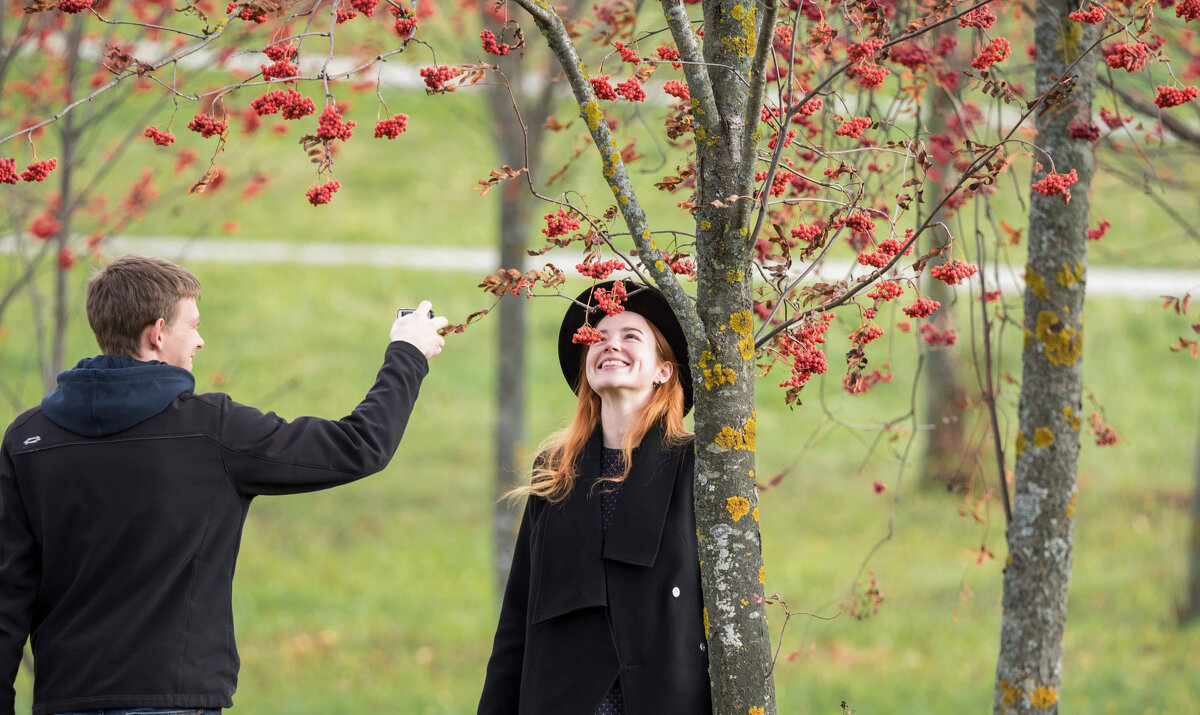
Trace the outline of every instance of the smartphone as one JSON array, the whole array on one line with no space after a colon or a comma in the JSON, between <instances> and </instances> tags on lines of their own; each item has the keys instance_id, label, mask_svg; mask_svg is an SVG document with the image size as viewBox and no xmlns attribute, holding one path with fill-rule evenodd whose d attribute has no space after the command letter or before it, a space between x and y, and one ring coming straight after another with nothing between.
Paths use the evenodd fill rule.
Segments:
<instances>
[{"instance_id":1,"label":"smartphone","mask_svg":"<svg viewBox=\"0 0 1200 715\"><path fill-rule=\"evenodd\" d=\"M401 318L414 312L417 309L407 308L400 308L397 313L397 318ZM431 308L428 312L428 318L434 318L434 313Z\"/></svg>"}]
</instances>

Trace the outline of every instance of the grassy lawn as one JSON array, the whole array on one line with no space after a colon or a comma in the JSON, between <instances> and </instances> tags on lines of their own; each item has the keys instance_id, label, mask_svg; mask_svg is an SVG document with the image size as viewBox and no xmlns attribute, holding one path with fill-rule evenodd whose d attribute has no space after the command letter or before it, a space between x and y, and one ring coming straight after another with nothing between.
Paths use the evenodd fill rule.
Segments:
<instances>
[{"instance_id":1,"label":"grassy lawn","mask_svg":"<svg viewBox=\"0 0 1200 715\"><path fill-rule=\"evenodd\" d=\"M426 380L415 416L393 465L384 474L326 493L256 500L247 525L234 591L243 676L233 712L316 713L343 712L462 713L474 711L498 606L490 583L490 493L494 323L487 320L452 338ZM863 460L878 432L841 426L835 422L877 422L905 413L910 399L912 364L907 336L892 347L896 381L857 398L845 395L833 370L805 396L805 406L789 411L769 379L759 382L759 481L789 470L779 486L761 495L768 592L778 593L794 614L785 628L776 675L781 712L834 712L842 699L864 714L984 711L990 702L999 628L1004 519L998 503L986 506L984 524L956 513L961 498L920 489L915 456L899 471L908 436L884 442ZM1154 304L1104 300L1091 303L1085 374L1125 441L1115 448L1084 447L1062 699L1067 709L1080 712L1190 712L1200 708L1200 629L1178 630L1172 606L1182 587L1192 453L1197 433L1195 362L1165 348L1184 325ZM380 357L392 308L429 296L446 315L463 315L485 304L469 276L380 270L194 264L205 287L203 332L209 345L196 358L198 390L218 389L285 416L346 414L369 385ZM528 454L569 413L570 397L558 377L552 346L561 307L557 301L532 301ZM0 342L0 377L10 393L9 418L41 394L22 310L15 311ZM877 614L859 621L840 611L872 547L886 535L894 506L894 536L868 561L885 599ZM82 318L75 316L68 354L75 357L96 351ZM776 638L786 620L781 606L770 607ZM976 550L982 542L997 556L976 567ZM29 679L22 675L18 691L27 710ZM888 492L874 494L872 480L888 483ZM1016 414L1011 387L1004 413ZM843 343L832 339L831 365Z\"/></svg>"}]
</instances>

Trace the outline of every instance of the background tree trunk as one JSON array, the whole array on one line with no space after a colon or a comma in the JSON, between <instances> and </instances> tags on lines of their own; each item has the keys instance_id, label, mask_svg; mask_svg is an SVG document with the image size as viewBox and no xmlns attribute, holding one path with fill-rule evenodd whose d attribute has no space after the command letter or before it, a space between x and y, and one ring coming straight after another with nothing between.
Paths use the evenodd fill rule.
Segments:
<instances>
[{"instance_id":1,"label":"background tree trunk","mask_svg":"<svg viewBox=\"0 0 1200 715\"><path fill-rule=\"evenodd\" d=\"M1200 620L1200 440L1197 444L1194 472L1195 487L1192 499L1192 520L1188 550L1188 573L1186 585L1187 593L1184 602L1179 605L1178 613L1180 622L1185 624Z\"/></svg>"},{"instance_id":2,"label":"background tree trunk","mask_svg":"<svg viewBox=\"0 0 1200 715\"><path fill-rule=\"evenodd\" d=\"M1068 204L1060 197L1032 193L1024 306L1025 343L1016 453L1013 519L1007 530L1008 560L1004 573L1003 611L994 700L995 713L1057 713L1062 672L1062 641L1065 626L1075 510L1082 381L1081 362L1089 187L1095 166L1089 142L1071 139L1066 129L1076 116L1091 117L1096 61L1089 56L1073 68L1069 67L1097 38L1097 27L1069 20L1066 15L1078 6L1070 0L1051 0L1036 6L1036 80L1038 94L1048 91L1061 76L1076 75L1076 86L1064 103L1038 116L1036 161L1063 175L1074 169L1079 173Z\"/></svg>"}]
</instances>

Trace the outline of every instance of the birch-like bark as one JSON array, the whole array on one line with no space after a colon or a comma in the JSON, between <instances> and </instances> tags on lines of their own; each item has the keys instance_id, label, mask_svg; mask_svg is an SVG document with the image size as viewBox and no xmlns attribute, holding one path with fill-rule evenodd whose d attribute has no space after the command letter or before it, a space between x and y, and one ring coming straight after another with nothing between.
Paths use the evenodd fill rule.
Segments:
<instances>
[{"instance_id":1,"label":"birch-like bark","mask_svg":"<svg viewBox=\"0 0 1200 715\"><path fill-rule=\"evenodd\" d=\"M1076 87L1065 102L1037 117L1037 159L1050 171L1079 173L1068 204L1060 197L1032 193L1024 303L1025 342L1016 453L1013 519L1008 528L1008 559L1004 574L1003 614L993 707L995 713L1057 713L1062 675L1062 649L1072 552L1081 411L1083 316L1085 290L1088 193L1095 167L1090 144L1069 138L1067 127L1077 115L1091 117L1096 62L1087 60L1067 69L1096 39L1098 28L1066 18L1078 5L1070 0L1051 0L1037 5L1035 38L1037 47L1036 80L1039 94L1069 72L1076 75Z\"/></svg>"}]
</instances>

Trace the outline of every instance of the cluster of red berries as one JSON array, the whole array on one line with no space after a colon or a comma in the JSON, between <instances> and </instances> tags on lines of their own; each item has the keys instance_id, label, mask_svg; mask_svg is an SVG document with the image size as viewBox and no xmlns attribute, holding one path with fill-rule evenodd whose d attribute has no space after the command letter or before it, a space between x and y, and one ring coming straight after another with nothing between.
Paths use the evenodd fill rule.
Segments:
<instances>
[{"instance_id":1,"label":"cluster of red berries","mask_svg":"<svg viewBox=\"0 0 1200 715\"><path fill-rule=\"evenodd\" d=\"M333 194L340 189L340 183L336 180L332 180L323 185L310 188L306 193L309 202L314 206L316 206L330 203Z\"/></svg>"},{"instance_id":2,"label":"cluster of red berries","mask_svg":"<svg viewBox=\"0 0 1200 715\"><path fill-rule=\"evenodd\" d=\"M1127 43L1117 42L1105 52L1106 62L1109 67L1114 69L1122 68L1131 73L1145 67L1146 63L1151 57L1151 47L1143 42Z\"/></svg>"},{"instance_id":3,"label":"cluster of red berries","mask_svg":"<svg viewBox=\"0 0 1200 715\"><path fill-rule=\"evenodd\" d=\"M995 38L989 44L976 58L972 60L971 66L978 70L985 70L993 64L1004 61L1011 56L1011 47L1009 41L1004 38Z\"/></svg>"},{"instance_id":4,"label":"cluster of red berries","mask_svg":"<svg viewBox=\"0 0 1200 715\"><path fill-rule=\"evenodd\" d=\"M31 222L29 228L29 232L36 238L40 240L47 240L56 235L61 229L61 224L57 219L49 208L34 218Z\"/></svg>"},{"instance_id":5,"label":"cluster of red berries","mask_svg":"<svg viewBox=\"0 0 1200 715\"><path fill-rule=\"evenodd\" d=\"M881 280L875 284L875 290L866 294L868 297L878 301L889 301L899 296L903 293L903 288L896 282L889 280Z\"/></svg>"},{"instance_id":6,"label":"cluster of red berries","mask_svg":"<svg viewBox=\"0 0 1200 715\"><path fill-rule=\"evenodd\" d=\"M1185 22L1189 22L1193 20L1200 19L1200 0L1184 0L1176 5L1176 13L1177 17L1183 18Z\"/></svg>"},{"instance_id":7,"label":"cluster of red berries","mask_svg":"<svg viewBox=\"0 0 1200 715\"><path fill-rule=\"evenodd\" d=\"M1070 194L1069 187L1078 181L1077 169L1072 169L1068 174L1060 174L1052 173L1048 174L1041 180L1032 185L1033 190L1048 197L1062 194L1064 203L1069 202Z\"/></svg>"},{"instance_id":8,"label":"cluster of red berries","mask_svg":"<svg viewBox=\"0 0 1200 715\"><path fill-rule=\"evenodd\" d=\"M290 87L286 90L275 90L252 100L251 107L257 116L279 113L285 120L292 120L301 118L315 112L315 103L311 98L305 97L294 88Z\"/></svg>"},{"instance_id":9,"label":"cluster of red berries","mask_svg":"<svg viewBox=\"0 0 1200 715\"><path fill-rule=\"evenodd\" d=\"M691 97L689 88L687 84L676 80L669 80L664 84L663 91L667 94L684 101L689 101Z\"/></svg>"},{"instance_id":10,"label":"cluster of red berries","mask_svg":"<svg viewBox=\"0 0 1200 715\"><path fill-rule=\"evenodd\" d=\"M860 211L856 211L845 217L836 219L836 226L847 226L854 231L866 233L873 233L875 226L873 221L868 213Z\"/></svg>"},{"instance_id":11,"label":"cluster of red berries","mask_svg":"<svg viewBox=\"0 0 1200 715\"><path fill-rule=\"evenodd\" d=\"M9 158L0 158L0 183L15 184L19 182L19 177L16 171L16 163L15 159Z\"/></svg>"},{"instance_id":12,"label":"cluster of red berries","mask_svg":"<svg viewBox=\"0 0 1200 715\"><path fill-rule=\"evenodd\" d=\"M69 248L62 248L58 254L57 263L60 270L70 270L76 263L76 256L73 250Z\"/></svg>"},{"instance_id":13,"label":"cluster of red berries","mask_svg":"<svg viewBox=\"0 0 1200 715\"><path fill-rule=\"evenodd\" d=\"M593 291L593 297L596 302L598 308L611 316L622 313L625 309L622 303L626 301L627 295L624 281L616 281L610 290L601 288Z\"/></svg>"},{"instance_id":14,"label":"cluster of red berries","mask_svg":"<svg viewBox=\"0 0 1200 715\"><path fill-rule=\"evenodd\" d=\"M696 263L690 259L678 259L670 263L673 274L695 276L697 269Z\"/></svg>"},{"instance_id":15,"label":"cluster of red berries","mask_svg":"<svg viewBox=\"0 0 1200 715\"><path fill-rule=\"evenodd\" d=\"M299 66L292 63L285 59L276 62L270 65L259 65L263 78L267 80L278 79L286 80L295 77L299 74Z\"/></svg>"},{"instance_id":16,"label":"cluster of red berries","mask_svg":"<svg viewBox=\"0 0 1200 715\"><path fill-rule=\"evenodd\" d=\"M823 100L819 97L814 97L800 106L797 111L799 116L810 117L812 116L823 107ZM859 121L867 121L869 127L869 119L867 120L856 120ZM796 121L795 116L792 121Z\"/></svg>"},{"instance_id":17,"label":"cluster of red berries","mask_svg":"<svg viewBox=\"0 0 1200 715\"><path fill-rule=\"evenodd\" d=\"M1123 117L1117 112L1103 107L1100 111L1101 120L1111 129L1115 129L1132 120L1132 117Z\"/></svg>"},{"instance_id":18,"label":"cluster of red berries","mask_svg":"<svg viewBox=\"0 0 1200 715\"><path fill-rule=\"evenodd\" d=\"M275 63L289 61L295 54L298 46L290 42L281 42L266 47L263 51L271 61Z\"/></svg>"},{"instance_id":19,"label":"cluster of red berries","mask_svg":"<svg viewBox=\"0 0 1200 715\"><path fill-rule=\"evenodd\" d=\"M204 138L209 138L215 135L224 134L227 128L227 122L224 120L217 120L213 117L206 114L196 114L193 119L187 126L188 129L199 134Z\"/></svg>"},{"instance_id":20,"label":"cluster of red berries","mask_svg":"<svg viewBox=\"0 0 1200 715\"><path fill-rule=\"evenodd\" d=\"M854 65L847 69L846 74L849 77L857 80L862 87L869 89L876 88L883 84L886 77L891 74L888 69L872 62L868 62L858 65Z\"/></svg>"},{"instance_id":21,"label":"cluster of red berries","mask_svg":"<svg viewBox=\"0 0 1200 715\"><path fill-rule=\"evenodd\" d=\"M794 129L789 129L785 136L783 145L786 149L792 144L797 134L797 130L793 128ZM768 147L773 150L776 147L779 135L778 133L775 133L768 142Z\"/></svg>"},{"instance_id":22,"label":"cluster of red berries","mask_svg":"<svg viewBox=\"0 0 1200 715\"><path fill-rule=\"evenodd\" d=\"M988 6L985 5L967 13L958 20L958 27L971 27L983 29L987 29L992 27L997 18Z\"/></svg>"},{"instance_id":23,"label":"cluster of red berries","mask_svg":"<svg viewBox=\"0 0 1200 715\"><path fill-rule=\"evenodd\" d=\"M930 272L931 277L944 282L949 285L956 285L978 272L977 266L957 259L938 266L933 267Z\"/></svg>"},{"instance_id":24,"label":"cluster of red berries","mask_svg":"<svg viewBox=\"0 0 1200 715\"><path fill-rule=\"evenodd\" d=\"M595 78L591 78L590 82L597 99L606 100L616 100L617 96L616 92L608 81L610 77L606 75Z\"/></svg>"},{"instance_id":25,"label":"cluster of red berries","mask_svg":"<svg viewBox=\"0 0 1200 715\"><path fill-rule=\"evenodd\" d=\"M488 53L501 56L505 56L510 54L512 47L505 43L499 43L495 34L493 31L485 29L481 31L480 36L483 50Z\"/></svg>"},{"instance_id":26,"label":"cluster of red berries","mask_svg":"<svg viewBox=\"0 0 1200 715\"><path fill-rule=\"evenodd\" d=\"M1111 224L1112 223L1106 220L1101 220L1095 229L1088 229L1086 233L1086 240L1100 240L1106 233Z\"/></svg>"},{"instance_id":27,"label":"cluster of red berries","mask_svg":"<svg viewBox=\"0 0 1200 715\"><path fill-rule=\"evenodd\" d=\"M353 121L343 121L340 109L335 105L330 105L325 108L320 116L317 137L327 140L340 139L345 142L353 135L352 129L358 124Z\"/></svg>"},{"instance_id":28,"label":"cluster of red berries","mask_svg":"<svg viewBox=\"0 0 1200 715\"><path fill-rule=\"evenodd\" d=\"M1067 14L1071 20L1091 24L1100 24L1106 21L1107 15L1102 5L1093 2L1087 11L1077 11Z\"/></svg>"},{"instance_id":29,"label":"cluster of red berries","mask_svg":"<svg viewBox=\"0 0 1200 715\"><path fill-rule=\"evenodd\" d=\"M61 12L68 14L75 14L83 11L93 6L93 0L60 0L56 6Z\"/></svg>"},{"instance_id":30,"label":"cluster of red berries","mask_svg":"<svg viewBox=\"0 0 1200 715\"><path fill-rule=\"evenodd\" d=\"M667 61L671 61L673 69L681 69L682 64L676 60L680 60L680 54L678 49L666 46L660 46L656 48L656 53L660 59Z\"/></svg>"},{"instance_id":31,"label":"cluster of red berries","mask_svg":"<svg viewBox=\"0 0 1200 715\"><path fill-rule=\"evenodd\" d=\"M823 229L816 223L811 224L801 224L799 227L791 229L790 233L793 239L801 240L807 242L811 242L821 235Z\"/></svg>"},{"instance_id":32,"label":"cluster of red berries","mask_svg":"<svg viewBox=\"0 0 1200 715\"><path fill-rule=\"evenodd\" d=\"M598 280L605 280L613 271L621 269L625 264L619 259L609 259L611 260L587 262L578 264L574 267L581 275Z\"/></svg>"},{"instance_id":33,"label":"cluster of red berries","mask_svg":"<svg viewBox=\"0 0 1200 715\"><path fill-rule=\"evenodd\" d=\"M572 343L586 346L590 346L600 341L603 337L596 328L586 325L577 329L572 338Z\"/></svg>"},{"instance_id":34,"label":"cluster of red berries","mask_svg":"<svg viewBox=\"0 0 1200 715\"><path fill-rule=\"evenodd\" d=\"M157 126L150 126L145 129L143 135L152 140L157 146L168 146L175 142L176 138L173 133L159 130Z\"/></svg>"},{"instance_id":35,"label":"cluster of red berries","mask_svg":"<svg viewBox=\"0 0 1200 715\"><path fill-rule=\"evenodd\" d=\"M423 79L427 87L427 92L443 92L447 89L446 84L460 74L460 70L443 65L436 68L431 67L421 68L418 73Z\"/></svg>"},{"instance_id":36,"label":"cluster of red berries","mask_svg":"<svg viewBox=\"0 0 1200 715\"><path fill-rule=\"evenodd\" d=\"M944 331L939 331L932 325L927 323L920 328L920 335L925 342L931 345L954 346L957 342L957 332L953 329L948 329Z\"/></svg>"},{"instance_id":37,"label":"cluster of red berries","mask_svg":"<svg viewBox=\"0 0 1200 715\"><path fill-rule=\"evenodd\" d=\"M645 102L647 95L639 80L635 77L631 77L624 82L619 83L616 87L616 93L622 96L630 102Z\"/></svg>"},{"instance_id":38,"label":"cluster of red berries","mask_svg":"<svg viewBox=\"0 0 1200 715\"><path fill-rule=\"evenodd\" d=\"M1068 128L1068 133L1071 138L1085 140L1092 142L1098 141L1100 137L1100 129L1098 125L1091 123L1082 123L1077 120L1073 120Z\"/></svg>"},{"instance_id":39,"label":"cluster of red berries","mask_svg":"<svg viewBox=\"0 0 1200 715\"><path fill-rule=\"evenodd\" d=\"M800 389L814 374L823 374L828 370L828 366L824 350L819 346L826 342L825 335L834 316L830 313L822 313L819 318L807 318L794 335L783 334L776 340L775 347L780 356L792 361L792 376L778 386Z\"/></svg>"},{"instance_id":40,"label":"cluster of red berries","mask_svg":"<svg viewBox=\"0 0 1200 715\"><path fill-rule=\"evenodd\" d=\"M850 44L847 48L847 56L849 61L853 63L870 62L883 46L884 42L882 39L873 39L862 42Z\"/></svg>"},{"instance_id":41,"label":"cluster of red berries","mask_svg":"<svg viewBox=\"0 0 1200 715\"><path fill-rule=\"evenodd\" d=\"M399 114L392 118L379 121L375 127L374 134L374 138L382 138L395 139L406 130L408 116L404 114Z\"/></svg>"},{"instance_id":42,"label":"cluster of red berries","mask_svg":"<svg viewBox=\"0 0 1200 715\"><path fill-rule=\"evenodd\" d=\"M840 136L846 136L856 138L861 138L863 131L869 127L872 123L870 118L864 118L853 117L844 121L839 128L835 131L835 135Z\"/></svg>"},{"instance_id":43,"label":"cluster of red berries","mask_svg":"<svg viewBox=\"0 0 1200 715\"><path fill-rule=\"evenodd\" d=\"M393 7L391 11L396 18L394 25L394 30L400 38L407 38L413 35L417 29L418 25L418 18L415 12L410 9L405 9L397 7Z\"/></svg>"},{"instance_id":44,"label":"cluster of red berries","mask_svg":"<svg viewBox=\"0 0 1200 715\"><path fill-rule=\"evenodd\" d=\"M548 214L544 215L548 227L541 231L549 238L553 238L558 237L579 229L581 225L580 220L567 213L561 207L556 214Z\"/></svg>"},{"instance_id":45,"label":"cluster of red berries","mask_svg":"<svg viewBox=\"0 0 1200 715\"><path fill-rule=\"evenodd\" d=\"M1158 93L1154 101L1155 105L1161 108L1168 108L1181 105L1187 102L1195 100L1200 92L1196 86L1191 86L1183 88L1171 87L1165 87L1159 84L1157 87Z\"/></svg>"},{"instance_id":46,"label":"cluster of red berries","mask_svg":"<svg viewBox=\"0 0 1200 715\"><path fill-rule=\"evenodd\" d=\"M350 0L350 5L359 12L368 17L372 17L379 0Z\"/></svg>"},{"instance_id":47,"label":"cluster of red berries","mask_svg":"<svg viewBox=\"0 0 1200 715\"><path fill-rule=\"evenodd\" d=\"M917 299L914 303L902 309L905 314L912 318L927 318L937 311L941 306L940 302L930 299L921 297Z\"/></svg>"},{"instance_id":48,"label":"cluster of red berries","mask_svg":"<svg viewBox=\"0 0 1200 715\"><path fill-rule=\"evenodd\" d=\"M636 65L640 64L641 60L636 51L618 40L613 43L620 56L622 61L628 63Z\"/></svg>"},{"instance_id":49,"label":"cluster of red berries","mask_svg":"<svg viewBox=\"0 0 1200 715\"><path fill-rule=\"evenodd\" d=\"M901 250L903 246L899 241L893 238L889 238L879 243L874 252L870 253L863 252L859 254L858 261L861 265L870 266L876 268L882 268L888 264ZM911 253L911 245L909 249L906 253Z\"/></svg>"},{"instance_id":50,"label":"cluster of red berries","mask_svg":"<svg viewBox=\"0 0 1200 715\"><path fill-rule=\"evenodd\" d=\"M45 160L35 161L29 164L26 169L19 174L19 179L28 182L42 182L57 166L59 161L55 158ZM15 160L9 159L0 161L0 183L16 183Z\"/></svg>"},{"instance_id":51,"label":"cluster of red berries","mask_svg":"<svg viewBox=\"0 0 1200 715\"><path fill-rule=\"evenodd\" d=\"M862 324L852 333L848 337L850 342L864 346L875 340L883 335L885 331L877 326L865 324Z\"/></svg>"},{"instance_id":52,"label":"cluster of red berries","mask_svg":"<svg viewBox=\"0 0 1200 715\"><path fill-rule=\"evenodd\" d=\"M929 63L932 58L933 54L928 48L914 41L910 41L896 45L889 49L888 56L891 61L913 70L918 69Z\"/></svg>"},{"instance_id":53,"label":"cluster of red berries","mask_svg":"<svg viewBox=\"0 0 1200 715\"><path fill-rule=\"evenodd\" d=\"M264 23L267 19L265 10L254 8L251 4L247 3L238 11L236 17L245 21L252 21L258 24ZM229 15L242 4L234 0L227 4L225 13Z\"/></svg>"},{"instance_id":54,"label":"cluster of red berries","mask_svg":"<svg viewBox=\"0 0 1200 715\"><path fill-rule=\"evenodd\" d=\"M1108 446L1116 444L1121 440L1114 428L1110 425L1105 423L1097 411L1093 411L1090 420L1091 429L1095 436L1097 446Z\"/></svg>"}]
</instances>

